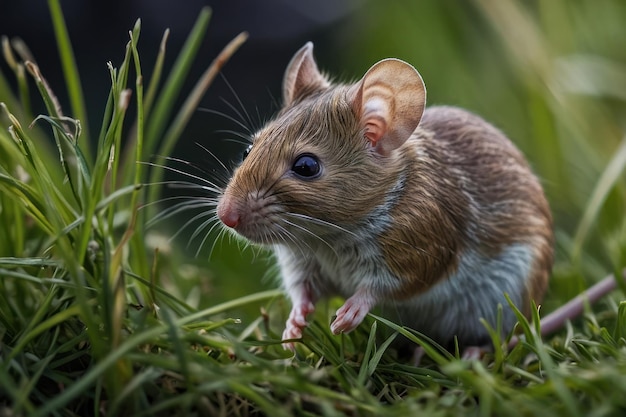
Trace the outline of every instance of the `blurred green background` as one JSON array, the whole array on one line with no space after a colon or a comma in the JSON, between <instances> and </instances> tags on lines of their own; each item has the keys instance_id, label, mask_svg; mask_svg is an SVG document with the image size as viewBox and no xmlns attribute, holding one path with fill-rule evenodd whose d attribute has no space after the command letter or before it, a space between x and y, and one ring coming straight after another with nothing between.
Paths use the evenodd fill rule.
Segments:
<instances>
[{"instance_id":1,"label":"blurred green background","mask_svg":"<svg viewBox=\"0 0 626 417\"><path fill-rule=\"evenodd\" d=\"M202 5L209 3L214 9L208 40L201 50L197 74L227 41L242 30L250 31L250 39L223 71L227 82L220 78L207 94L202 107L230 114L254 130L277 109L282 73L292 54L309 39L314 42L319 66L340 80L358 79L375 61L394 56L412 63L421 73L427 86L429 103L461 106L476 112L503 130L525 153L543 183L554 213L557 242L557 260L546 306L548 311L601 277L626 265L625 101L626 97L626 2L621 0L465 1L441 0L354 0L346 2L268 1L112 2L103 5L66 2L62 3L75 49L94 131L103 109L108 89L106 61L121 61L121 48L135 18L144 20L140 45L145 62L153 61L163 29L172 27L170 49L179 48ZM228 238L202 245L202 237L190 239L197 221L171 241L167 239L197 214L190 211L155 226L149 237L151 244L177 255L166 261L176 263L176 275L161 277L163 285L200 308L277 285L271 256L260 248L251 248ZM25 2L4 2L0 6L0 32L24 38L64 104L63 84L44 1L25 6ZM197 142L210 150L231 167L245 146L230 140L236 135L223 130L244 130L224 117L197 111L174 155L202 165L209 174L215 167L209 155L198 151ZM236 115L240 99L253 122ZM164 197L183 192L165 189Z\"/></svg>"}]
</instances>

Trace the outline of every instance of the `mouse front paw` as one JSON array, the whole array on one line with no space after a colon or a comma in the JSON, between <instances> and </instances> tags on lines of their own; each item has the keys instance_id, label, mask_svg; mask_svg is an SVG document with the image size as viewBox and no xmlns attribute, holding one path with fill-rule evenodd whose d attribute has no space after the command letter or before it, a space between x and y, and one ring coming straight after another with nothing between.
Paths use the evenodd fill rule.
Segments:
<instances>
[{"instance_id":1,"label":"mouse front paw","mask_svg":"<svg viewBox=\"0 0 626 417\"><path fill-rule=\"evenodd\" d=\"M299 339L302 337L302 328L297 326L293 326L290 322L287 322L286 327L282 335L282 341L288 340ZM295 345L293 341L283 342L282 345L285 350L295 351Z\"/></svg>"},{"instance_id":2,"label":"mouse front paw","mask_svg":"<svg viewBox=\"0 0 626 417\"><path fill-rule=\"evenodd\" d=\"M348 299L342 307L337 310L335 319L331 325L331 330L334 334L347 333L355 329L364 319L376 302L370 297L362 293L357 293Z\"/></svg>"},{"instance_id":3,"label":"mouse front paw","mask_svg":"<svg viewBox=\"0 0 626 417\"><path fill-rule=\"evenodd\" d=\"M302 338L303 329L309 325L306 319L307 315L313 313L315 308L313 302L306 302L304 303L293 307L287 320L285 329L282 336L282 340L298 339ZM295 348L293 342L287 342L282 344L284 348L293 351Z\"/></svg>"}]
</instances>

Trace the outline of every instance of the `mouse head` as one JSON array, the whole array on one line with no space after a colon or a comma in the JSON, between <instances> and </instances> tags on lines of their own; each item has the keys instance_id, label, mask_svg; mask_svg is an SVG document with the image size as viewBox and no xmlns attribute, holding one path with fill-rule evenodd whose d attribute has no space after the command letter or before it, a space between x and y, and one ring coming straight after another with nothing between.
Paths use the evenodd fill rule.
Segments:
<instances>
[{"instance_id":1,"label":"mouse head","mask_svg":"<svg viewBox=\"0 0 626 417\"><path fill-rule=\"evenodd\" d=\"M382 60L370 68L361 80L351 85L333 84L320 72L314 59L312 43L308 43L293 56L286 70L283 85L283 107L276 117L253 136L252 143L219 200L217 214L222 222L250 240L260 243L294 243L318 239L326 235L337 234L366 219L376 206L382 204L388 191L393 187L402 168L398 154L402 146L417 128L425 106L425 87L419 74L411 65L396 59Z\"/></svg>"}]
</instances>

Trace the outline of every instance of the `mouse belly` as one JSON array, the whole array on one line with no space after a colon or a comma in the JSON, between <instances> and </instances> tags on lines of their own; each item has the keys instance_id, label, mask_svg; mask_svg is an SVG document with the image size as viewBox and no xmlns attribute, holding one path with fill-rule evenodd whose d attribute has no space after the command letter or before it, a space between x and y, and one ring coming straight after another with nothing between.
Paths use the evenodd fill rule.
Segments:
<instances>
[{"instance_id":1,"label":"mouse belly","mask_svg":"<svg viewBox=\"0 0 626 417\"><path fill-rule=\"evenodd\" d=\"M488 257L472 250L466 251L461 257L457 270L447 278L442 280L426 292L404 301L387 304L383 307L385 315L402 325L412 328L428 336L444 346L450 346L456 335L461 346L478 346L489 343L489 334L479 319L484 318L492 328L496 326L498 304L503 305L502 330L504 335L513 328L517 320L504 295L506 293L517 307L521 308L526 299L524 295L533 260L533 252L530 246L522 244L512 244L495 257Z\"/></svg>"}]
</instances>

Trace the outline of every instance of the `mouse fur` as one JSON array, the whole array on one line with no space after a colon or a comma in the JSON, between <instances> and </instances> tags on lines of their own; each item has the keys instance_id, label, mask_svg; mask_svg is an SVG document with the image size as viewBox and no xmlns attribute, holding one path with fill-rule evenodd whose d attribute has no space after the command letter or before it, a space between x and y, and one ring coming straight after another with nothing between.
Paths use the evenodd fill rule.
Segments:
<instances>
[{"instance_id":1,"label":"mouse fur","mask_svg":"<svg viewBox=\"0 0 626 417\"><path fill-rule=\"evenodd\" d=\"M353 330L374 306L381 306L404 325L420 331L446 346L456 338L461 346L481 345L490 340L480 318L495 326L498 303L504 306L503 331L510 331L516 320L505 299L505 292L522 311L529 315L530 301L540 302L546 289L553 260L552 216L541 186L518 148L499 130L467 110L446 106L425 107L426 92L420 74L410 65L398 60L385 60L374 65L362 79L352 84L331 83L317 68L310 43L295 54L285 74L283 90L284 105L277 115L253 136L249 154L237 169L219 199L217 213L222 222L250 241L273 247L281 272L282 282L293 306L283 337L286 341L300 338L307 323L306 319L320 299L338 295L346 299L330 329L336 334ZM305 164L304 174L316 173L315 178L302 177L298 164Z\"/></svg>"}]
</instances>

